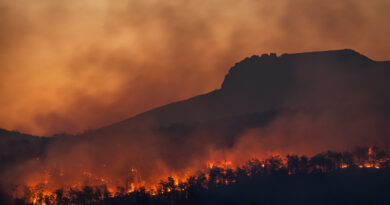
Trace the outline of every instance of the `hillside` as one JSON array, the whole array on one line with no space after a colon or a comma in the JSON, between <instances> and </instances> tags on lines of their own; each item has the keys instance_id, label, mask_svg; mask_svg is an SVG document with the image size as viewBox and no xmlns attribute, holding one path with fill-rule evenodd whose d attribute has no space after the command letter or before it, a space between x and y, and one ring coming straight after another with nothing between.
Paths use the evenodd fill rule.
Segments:
<instances>
[{"instance_id":1,"label":"hillside","mask_svg":"<svg viewBox=\"0 0 390 205\"><path fill-rule=\"evenodd\" d=\"M44 138L21 133L14 131L8 131L0 128L0 172L18 163L23 161L41 157L44 155L45 147L50 139Z\"/></svg>"},{"instance_id":2,"label":"hillside","mask_svg":"<svg viewBox=\"0 0 390 205\"><path fill-rule=\"evenodd\" d=\"M387 94L390 90L390 62L378 62L370 59L350 49L331 51L276 55L275 54L249 57L234 65L230 70L220 88L209 93L166 105L157 108L140 114L127 120L96 130L86 133L96 135L122 135L127 132L135 132L135 130L164 129L178 127L182 129L196 129L200 126L204 128L207 123L212 128L219 127L233 127L238 124L242 127L261 126L281 114L299 112L338 112L343 111L347 115L353 115L360 112L366 112L386 118L389 116L390 98ZM189 130L179 133L183 135L188 134ZM245 121L250 121L245 125Z\"/></svg>"}]
</instances>

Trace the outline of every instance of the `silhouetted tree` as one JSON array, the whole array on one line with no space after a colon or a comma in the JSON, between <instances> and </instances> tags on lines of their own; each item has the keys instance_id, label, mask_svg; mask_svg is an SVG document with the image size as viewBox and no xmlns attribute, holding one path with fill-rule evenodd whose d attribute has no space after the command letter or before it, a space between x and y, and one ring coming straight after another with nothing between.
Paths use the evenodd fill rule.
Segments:
<instances>
[{"instance_id":1,"label":"silhouetted tree","mask_svg":"<svg viewBox=\"0 0 390 205\"><path fill-rule=\"evenodd\" d=\"M300 161L298 156L296 155L287 155L287 168L289 173L292 174L296 174L299 169L300 162L298 161Z\"/></svg>"}]
</instances>

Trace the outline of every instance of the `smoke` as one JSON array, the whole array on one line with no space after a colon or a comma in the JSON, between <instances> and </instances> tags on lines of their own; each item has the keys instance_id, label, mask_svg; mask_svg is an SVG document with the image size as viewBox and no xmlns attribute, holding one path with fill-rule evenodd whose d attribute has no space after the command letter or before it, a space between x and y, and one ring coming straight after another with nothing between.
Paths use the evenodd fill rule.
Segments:
<instances>
[{"instance_id":1,"label":"smoke","mask_svg":"<svg viewBox=\"0 0 390 205\"><path fill-rule=\"evenodd\" d=\"M350 47L376 59L386 59L390 50L388 39L390 15L387 11L390 6L388 1L339 1L299 0L295 1L211 0L207 2L189 1L159 1L155 0L133 1L57 1L41 0L32 2L0 1L0 127L37 134L48 135L60 132L76 133L114 123L154 107L209 91L219 87L229 67L242 58L253 54L271 51L281 53L331 49ZM225 122L205 128L176 125L164 132L140 127L106 131L102 133L92 131L79 136L54 139L48 146L43 157L14 166L2 173L1 182L6 189L12 184L36 185L42 183L50 190L65 186L106 184L110 187L123 186L129 178L143 185L154 185L162 178L172 175L182 179L205 167L206 162L225 160L237 165L255 157L263 157L273 154L303 154L310 155L330 149L342 152L357 145L369 146L379 144L388 147L389 125L388 113L382 112L390 100L386 96L388 75L381 71L347 72L343 70L329 69L329 64L321 68L303 67L292 73L293 84L277 104L281 110L272 120L261 127L240 130L231 134L231 122Z\"/></svg>"},{"instance_id":2,"label":"smoke","mask_svg":"<svg viewBox=\"0 0 390 205\"><path fill-rule=\"evenodd\" d=\"M136 1L56 1L41 0L33 2L0 1L0 103L0 127L41 135L49 135L61 132L76 133L114 123L154 107L209 91L219 87L222 80L229 67L242 58L253 54L272 51L282 53L352 47L376 59L386 59L390 49L388 41L389 31L389 2L384 0L367 1L357 0L332 1L306 0L291 1L281 0L271 2L250 0L239 1L213 0L206 2L192 1L160 1L156 0Z\"/></svg>"},{"instance_id":3,"label":"smoke","mask_svg":"<svg viewBox=\"0 0 390 205\"><path fill-rule=\"evenodd\" d=\"M167 119L174 120L178 113L185 112L192 114L183 103L187 103L194 113L202 113L205 109L213 115L220 116L219 111L197 105L202 99L198 98L164 107L162 112L155 110L127 121L79 135L54 138L41 159L33 159L10 168L2 174L2 185L9 188L11 184L25 184L33 186L43 183L48 190L54 190L61 187L105 184L115 192L117 186L128 187L130 183L150 188L158 184L160 180L170 176L182 180L205 168L208 162L229 162L233 166L241 165L252 158L263 158L273 155L297 154L310 156L326 150L341 151L351 150L357 146L379 146L387 149L390 143L389 110L390 98L386 94L390 88L387 80L390 73L385 64L374 62L352 51L342 51L312 54L288 55L280 57L255 57L245 60L234 67L225 81L225 85L218 95L214 93L202 97L206 104L213 108L213 103L229 114L241 111L241 115L196 123L187 123L180 120L171 124L164 124ZM251 116L262 108L278 110L268 115L263 113ZM257 105L248 113L239 109L252 104ZM239 100L231 107L227 107L231 99ZM264 120L256 119L260 116L266 116ZM220 98L225 103L218 103ZM265 93L261 86L265 86Z\"/></svg>"}]
</instances>

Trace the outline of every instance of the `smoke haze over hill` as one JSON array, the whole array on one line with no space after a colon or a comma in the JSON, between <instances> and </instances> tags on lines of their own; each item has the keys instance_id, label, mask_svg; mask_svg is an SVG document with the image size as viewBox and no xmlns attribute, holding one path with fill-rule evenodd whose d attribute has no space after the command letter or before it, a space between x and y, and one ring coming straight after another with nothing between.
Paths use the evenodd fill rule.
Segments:
<instances>
[{"instance_id":1,"label":"smoke haze over hill","mask_svg":"<svg viewBox=\"0 0 390 205\"><path fill-rule=\"evenodd\" d=\"M248 0L240 1L226 0L194 1L125 0L115 1L96 0L76 1L51 1L47 0L27 1L0 1L0 127L7 129L42 135L49 135L62 132L76 133L114 123L157 106L186 98L218 88L228 68L243 57L256 53L273 52L277 53L335 49L350 47L377 60L385 60L390 58L389 36L390 32L389 0L344 0L340 1L300 0L289 1L285 0L269 1Z\"/></svg>"},{"instance_id":2,"label":"smoke haze over hill","mask_svg":"<svg viewBox=\"0 0 390 205\"><path fill-rule=\"evenodd\" d=\"M352 150L357 146L380 146L388 149L390 141L389 117L390 103L389 91L390 63L374 61L351 49L331 51L293 54L252 56L234 65L227 74L221 88L206 94L159 107L123 121L73 136L61 136L46 138L45 146L39 149L24 153L30 157L19 158L2 170L2 184L9 188L11 184L26 184L31 186L46 182L47 189L53 189L71 184L90 184L95 185L103 182L110 187L124 186L129 174L129 170L136 170L137 176L147 185L151 186L163 178L173 175L179 178L184 178L202 168L209 162L224 160L237 165L255 157L260 158L271 155L300 154L310 155L330 149L336 151ZM16 147L29 142L18 142L8 143Z\"/></svg>"}]
</instances>

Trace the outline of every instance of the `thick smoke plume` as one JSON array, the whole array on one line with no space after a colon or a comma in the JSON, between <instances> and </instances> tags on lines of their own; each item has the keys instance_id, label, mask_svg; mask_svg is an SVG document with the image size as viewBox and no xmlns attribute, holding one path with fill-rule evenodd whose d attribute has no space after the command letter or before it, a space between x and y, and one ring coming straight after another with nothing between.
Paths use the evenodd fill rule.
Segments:
<instances>
[{"instance_id":1,"label":"thick smoke plume","mask_svg":"<svg viewBox=\"0 0 390 205\"><path fill-rule=\"evenodd\" d=\"M54 1L44 0L25 2L0 0L0 127L40 135L49 135L62 132L76 133L110 124L157 106L203 93L219 87L220 82L230 66L242 58L253 54L273 51L278 53L347 48L353 48L376 59L389 59L389 2L385 0L364 1L360 0L327 1L313 0L285 0L269 1L249 0L239 1L227 0L195 1L126 0L114 1Z\"/></svg>"}]
</instances>

